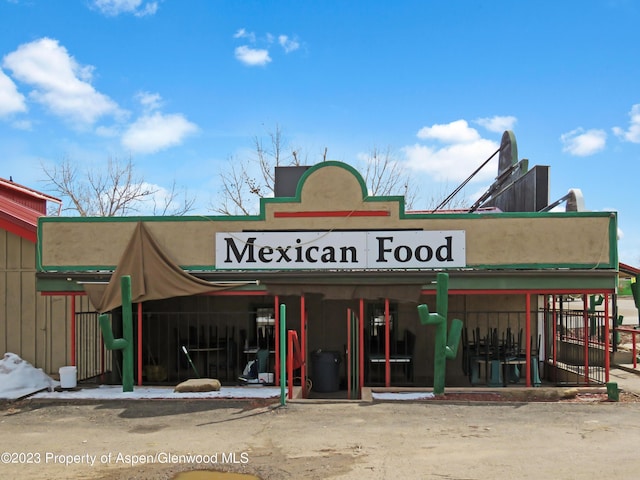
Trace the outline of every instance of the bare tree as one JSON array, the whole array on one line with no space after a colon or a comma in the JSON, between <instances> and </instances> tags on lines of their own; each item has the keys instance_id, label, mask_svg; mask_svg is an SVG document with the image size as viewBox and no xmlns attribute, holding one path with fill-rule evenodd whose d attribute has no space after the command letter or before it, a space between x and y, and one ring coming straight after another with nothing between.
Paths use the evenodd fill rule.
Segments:
<instances>
[{"instance_id":1,"label":"bare tree","mask_svg":"<svg viewBox=\"0 0 640 480\"><path fill-rule=\"evenodd\" d=\"M229 158L229 171L222 171L220 174L222 185L222 191L218 203L211 203L212 210L223 215L234 215L238 214L251 215L251 203L250 199L255 196L260 197L261 193L260 187L254 179L248 173L249 169L246 162L236 162L233 158Z\"/></svg>"},{"instance_id":2,"label":"bare tree","mask_svg":"<svg viewBox=\"0 0 640 480\"><path fill-rule=\"evenodd\" d=\"M161 199L157 194L153 196L153 205L152 214L155 216L163 216L167 215L176 216L182 216L187 214L193 210L195 204L196 198L189 196L187 190L178 191L175 180L174 180L170 189L163 192Z\"/></svg>"},{"instance_id":3,"label":"bare tree","mask_svg":"<svg viewBox=\"0 0 640 480\"><path fill-rule=\"evenodd\" d=\"M380 196L401 195L405 197L405 209L411 209L416 195L415 188L412 182L409 174L404 171L388 146L384 151L374 146L365 160L364 171L364 179L371 196Z\"/></svg>"},{"instance_id":4,"label":"bare tree","mask_svg":"<svg viewBox=\"0 0 640 480\"><path fill-rule=\"evenodd\" d=\"M300 149L291 148L284 137L281 128L277 126L273 132L268 132L266 143L261 137L254 137L255 158L243 161L230 157L228 169L220 173L222 188L220 198L209 206L213 211L224 215L251 214L257 211L260 198L273 196L275 189L275 166L298 166L302 164ZM373 147L362 168L365 172L365 180L371 196L404 195L406 208L411 208L415 195L410 176L403 171L400 164L393 155L390 148L383 151ZM327 161L328 148L324 148L322 161Z\"/></svg>"},{"instance_id":5,"label":"bare tree","mask_svg":"<svg viewBox=\"0 0 640 480\"><path fill-rule=\"evenodd\" d=\"M291 148L284 136L280 127L277 124L275 130L267 132L267 140L255 135L253 142L255 157L248 160L239 160L231 156L228 161L228 169L219 173L222 185L221 197L209 206L214 212L226 215L235 215L239 214L248 215L255 213L260 198L273 196L275 189L275 167L282 166L296 166L301 165L299 150Z\"/></svg>"},{"instance_id":6,"label":"bare tree","mask_svg":"<svg viewBox=\"0 0 640 480\"><path fill-rule=\"evenodd\" d=\"M137 212L149 201L153 206L154 213L167 214L178 196L174 183L172 189L165 194L159 207L155 196L160 190L146 183L142 177L136 174L130 157L125 163L109 157L106 170L94 170L89 168L84 171L66 157L61 163L49 168L42 164L42 168L47 178L46 183L63 201L62 212L75 212L81 216L101 216L105 217L122 216ZM187 198L185 193L184 202L171 214L182 215L191 210L195 201Z\"/></svg>"},{"instance_id":7,"label":"bare tree","mask_svg":"<svg viewBox=\"0 0 640 480\"><path fill-rule=\"evenodd\" d=\"M441 210L465 210L470 208L472 202L466 197L464 188L455 194L462 192L462 196L453 195L447 181L443 184L441 184L437 192L431 191L431 196L426 201L426 210L435 213Z\"/></svg>"}]
</instances>

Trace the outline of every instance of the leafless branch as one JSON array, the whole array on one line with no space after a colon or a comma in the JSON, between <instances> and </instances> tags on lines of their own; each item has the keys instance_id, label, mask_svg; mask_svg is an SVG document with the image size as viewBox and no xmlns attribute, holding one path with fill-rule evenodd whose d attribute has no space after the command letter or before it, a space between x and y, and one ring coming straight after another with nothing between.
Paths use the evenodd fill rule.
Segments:
<instances>
[{"instance_id":1,"label":"leafless branch","mask_svg":"<svg viewBox=\"0 0 640 480\"><path fill-rule=\"evenodd\" d=\"M143 177L136 174L131 158L124 162L109 157L105 170L87 168L87 172L83 172L66 157L61 163L50 168L41 165L48 185L63 201L63 211L70 212L75 212L81 216L102 216L106 217L121 216L140 211L146 201L153 201L158 189L152 187L144 181ZM185 194L184 204L175 211L177 215L185 213L193 207L195 199L189 199ZM177 195L174 184L163 208L163 214L167 212Z\"/></svg>"},{"instance_id":2,"label":"leafless branch","mask_svg":"<svg viewBox=\"0 0 640 480\"><path fill-rule=\"evenodd\" d=\"M405 209L411 209L416 196L416 192L410 176L402 168L389 147L384 150L374 147L371 150L366 161L364 178L369 190L370 195L375 196L380 196L401 195L405 197Z\"/></svg>"}]
</instances>

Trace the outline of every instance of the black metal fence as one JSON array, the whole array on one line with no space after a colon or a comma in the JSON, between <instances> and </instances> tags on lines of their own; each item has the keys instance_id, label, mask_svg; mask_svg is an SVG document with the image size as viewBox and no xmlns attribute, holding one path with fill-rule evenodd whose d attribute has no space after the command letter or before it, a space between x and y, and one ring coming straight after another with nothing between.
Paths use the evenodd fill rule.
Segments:
<instances>
[{"instance_id":1,"label":"black metal fence","mask_svg":"<svg viewBox=\"0 0 640 480\"><path fill-rule=\"evenodd\" d=\"M526 311L482 311L450 312L450 318L460 318L464 323L462 343L463 358L462 367L472 383L492 381L499 384L524 383L527 369L523 358L529 341L532 381L534 385L540 379L551 384L585 385L606 382L605 313L598 311L586 314L581 310L558 310L545 309L531 313L531 329L529 338L525 338L526 328ZM142 370L145 383L160 384L174 384L188 378L203 377L214 377L228 383L236 382L248 361L254 359L258 350L274 351L275 341L273 327L257 327L254 310L229 312L167 311L144 311L142 318ZM119 351L109 351L104 348L96 312L76 312L76 354L79 380L99 377L103 381L119 382L121 373L121 356ZM111 319L115 337L121 336L121 319L116 313ZM502 355L500 372L491 371L493 359L487 355ZM134 342L138 344L138 317L134 310ZM478 347L487 344L487 349L481 352ZM138 372L138 354L135 367Z\"/></svg>"},{"instance_id":2,"label":"black metal fence","mask_svg":"<svg viewBox=\"0 0 640 480\"><path fill-rule=\"evenodd\" d=\"M98 322L98 313L94 311L89 311L85 312L76 312L75 315L76 322L75 333L76 338L75 349L77 372L77 377L78 381L82 381L99 377L110 371L113 361L113 353L105 348L104 345Z\"/></svg>"},{"instance_id":3,"label":"black metal fence","mask_svg":"<svg viewBox=\"0 0 640 480\"><path fill-rule=\"evenodd\" d=\"M149 382L174 382L197 377L213 377L225 382L236 381L247 361L257 349L259 331L254 333L239 327L247 324L248 312L166 312L147 312L143 314L142 338L143 349L143 374ZM269 338L272 348L276 339Z\"/></svg>"},{"instance_id":4,"label":"black metal fence","mask_svg":"<svg viewBox=\"0 0 640 480\"><path fill-rule=\"evenodd\" d=\"M567 374L558 377L556 384L565 383L583 385L587 385L595 383L602 384L606 383L606 360L612 350L613 342L612 328L608 333L609 338L607 343L605 323L607 320L603 311L586 312L582 310L566 310L554 311L548 310L546 315L548 336L554 349L550 350L547 356L548 361Z\"/></svg>"},{"instance_id":5,"label":"black metal fence","mask_svg":"<svg viewBox=\"0 0 640 480\"><path fill-rule=\"evenodd\" d=\"M530 336L526 339L526 311L486 312L450 312L450 317L463 319L464 325L462 343L464 373L469 376L471 384L485 383L504 385L523 381L526 368L525 354L528 341L532 361L530 365L531 383L535 385L542 382L558 385L581 385L604 384L606 380L606 359L612 347L612 333L609 332L609 349L606 348L605 315L603 311L586 312L582 310L555 310L545 308L531 314Z\"/></svg>"}]
</instances>

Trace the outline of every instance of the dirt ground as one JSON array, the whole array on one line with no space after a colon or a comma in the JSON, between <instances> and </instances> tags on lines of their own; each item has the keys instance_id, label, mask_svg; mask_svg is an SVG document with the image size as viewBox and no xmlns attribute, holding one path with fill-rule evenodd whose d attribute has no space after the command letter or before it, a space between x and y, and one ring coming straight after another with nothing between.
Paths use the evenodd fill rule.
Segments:
<instances>
[{"instance_id":1,"label":"dirt ground","mask_svg":"<svg viewBox=\"0 0 640 480\"><path fill-rule=\"evenodd\" d=\"M638 474L638 446L640 442L640 403L624 396L620 402L608 402L596 395L577 395L560 402L464 401L441 400L345 403L290 403L283 407L270 401L188 400L152 400L57 403L31 400L0 404L0 478L43 479L81 478L116 479L170 479L179 472L197 469L250 473L264 479L474 479L499 478L542 479L636 478Z\"/></svg>"}]
</instances>

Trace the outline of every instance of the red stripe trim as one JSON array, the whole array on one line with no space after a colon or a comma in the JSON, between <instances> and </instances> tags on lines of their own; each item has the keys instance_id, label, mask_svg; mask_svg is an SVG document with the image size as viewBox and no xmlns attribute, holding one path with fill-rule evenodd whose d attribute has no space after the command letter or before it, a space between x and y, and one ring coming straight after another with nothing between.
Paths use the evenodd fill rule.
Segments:
<instances>
[{"instance_id":1,"label":"red stripe trim","mask_svg":"<svg viewBox=\"0 0 640 480\"><path fill-rule=\"evenodd\" d=\"M390 216L390 212L385 210L358 210L354 211L312 211L290 212L274 212L274 218L306 218L329 217L386 217Z\"/></svg>"},{"instance_id":2,"label":"red stripe trim","mask_svg":"<svg viewBox=\"0 0 640 480\"><path fill-rule=\"evenodd\" d=\"M591 288L589 289L515 289L511 290L507 289L485 290L457 289L450 289L448 294L463 295L492 295L507 294L511 295L522 294L544 294L567 295L598 294L613 293L613 289L599 289ZM421 295L436 295L436 290L425 290L421 290Z\"/></svg>"},{"instance_id":3,"label":"red stripe trim","mask_svg":"<svg viewBox=\"0 0 640 480\"><path fill-rule=\"evenodd\" d=\"M3 218L0 218L0 229L3 229L24 239L32 243L36 243L37 239L37 234L36 227L30 227L32 226L24 227L25 224L19 225L16 223L7 220Z\"/></svg>"}]
</instances>

